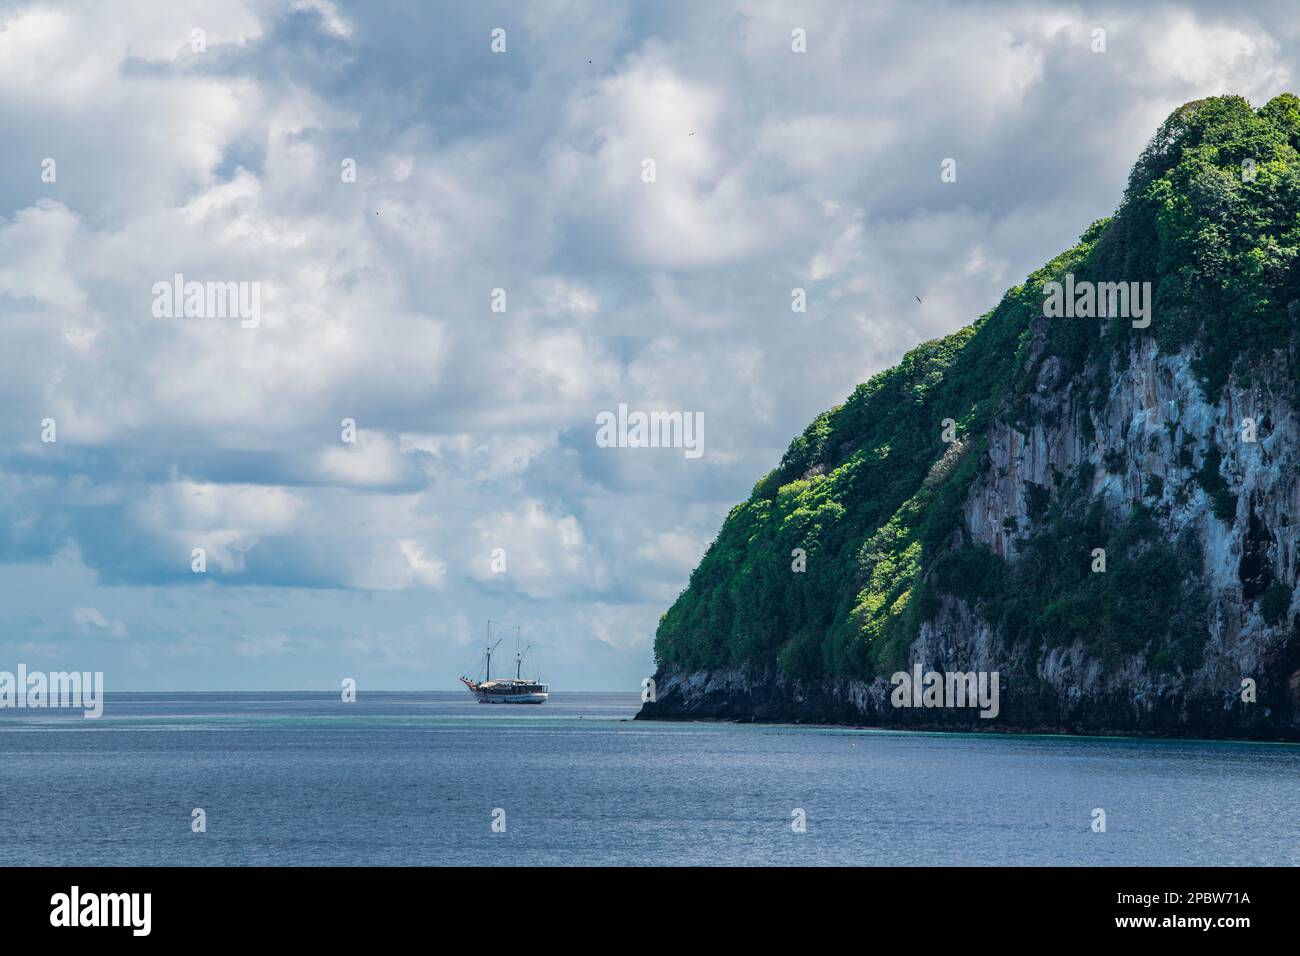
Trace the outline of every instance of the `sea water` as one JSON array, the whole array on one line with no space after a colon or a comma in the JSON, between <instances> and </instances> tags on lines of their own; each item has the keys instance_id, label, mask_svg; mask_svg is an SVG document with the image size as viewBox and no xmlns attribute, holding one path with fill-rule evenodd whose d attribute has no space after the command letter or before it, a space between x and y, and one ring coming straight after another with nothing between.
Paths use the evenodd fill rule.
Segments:
<instances>
[{"instance_id":1,"label":"sea water","mask_svg":"<svg viewBox=\"0 0 1300 956\"><path fill-rule=\"evenodd\" d=\"M541 706L479 705L464 693L362 693L354 704L325 693L108 693L100 720L60 711L0 711L0 841L8 865L363 865L663 865L670 864L909 865L1209 865L1300 864L1300 746L1281 744L894 732L801 726L634 722L638 695L557 693ZM1098 809L1104 812L1105 832L1095 831Z\"/></svg>"}]
</instances>

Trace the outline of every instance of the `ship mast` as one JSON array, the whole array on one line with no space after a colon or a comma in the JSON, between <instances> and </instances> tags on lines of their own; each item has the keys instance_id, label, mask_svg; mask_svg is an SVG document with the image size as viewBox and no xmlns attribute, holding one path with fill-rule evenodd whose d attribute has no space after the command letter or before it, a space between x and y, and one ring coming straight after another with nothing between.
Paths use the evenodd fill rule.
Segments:
<instances>
[{"instance_id":1,"label":"ship mast","mask_svg":"<svg viewBox=\"0 0 1300 956\"><path fill-rule=\"evenodd\" d=\"M487 647L486 654L487 659L485 684L491 681L490 665L492 653L501 642L502 638L497 640L496 645L491 645ZM490 619L487 625L488 635L487 639L490 643Z\"/></svg>"}]
</instances>

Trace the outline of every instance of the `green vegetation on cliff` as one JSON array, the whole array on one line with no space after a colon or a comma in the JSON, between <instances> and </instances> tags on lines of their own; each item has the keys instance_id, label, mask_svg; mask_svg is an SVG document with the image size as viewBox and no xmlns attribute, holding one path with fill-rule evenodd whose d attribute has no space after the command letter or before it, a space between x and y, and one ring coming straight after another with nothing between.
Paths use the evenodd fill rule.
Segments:
<instances>
[{"instance_id":1,"label":"green vegetation on cliff","mask_svg":"<svg viewBox=\"0 0 1300 956\"><path fill-rule=\"evenodd\" d=\"M1295 313L1300 296L1300 99L1284 94L1256 112L1239 96L1187 103L1168 118L1136 164L1118 213L1089 227L1077 246L1046 264L971 326L908 352L898 366L876 375L796 437L776 468L756 484L749 500L733 508L686 589L661 620L655 643L659 662L697 671L740 665L777 665L790 676L869 676L900 667L921 622L934 614L939 594L967 598L1006 640L1046 645L1082 638L1105 662L1144 649L1157 669L1196 666L1201 652L1204 606L1187 582L1199 574L1202 559L1192 541L1163 542L1146 508L1115 517L1082 492L1091 475L1060 476L1059 486L1030 497L1032 526L1021 541L1014 566L966 539L960 510L970 483L986 464L985 435L997 416L1021 430L1033 421L1028 385L1047 356L1059 361L1063 375L1078 375L1093 406L1105 395L1115 363L1127 361L1129 336L1150 334L1165 352L1193 346L1193 368L1210 396L1261 354L1296 362ZM1151 328L1134 330L1128 320L1043 319L1044 284L1071 272L1079 280L1153 283ZM1197 476L1225 518L1232 503L1213 459ZM1094 547L1106 547L1112 565L1104 576L1089 573ZM954 419L957 441L942 441L945 419ZM807 554L804 573L791 570L796 548ZM1147 483L1146 494L1157 499L1164 487ZM1087 436L1093 424L1086 414L1079 423Z\"/></svg>"}]
</instances>

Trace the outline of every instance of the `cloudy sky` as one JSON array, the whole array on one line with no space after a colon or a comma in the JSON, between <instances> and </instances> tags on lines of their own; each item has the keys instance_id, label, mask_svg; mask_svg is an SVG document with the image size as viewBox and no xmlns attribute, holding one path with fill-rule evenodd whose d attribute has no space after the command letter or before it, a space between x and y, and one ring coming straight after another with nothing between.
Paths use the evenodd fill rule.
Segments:
<instances>
[{"instance_id":1,"label":"cloudy sky","mask_svg":"<svg viewBox=\"0 0 1300 956\"><path fill-rule=\"evenodd\" d=\"M111 689L336 689L345 676L370 689L449 689L473 660L488 618L520 625L541 676L558 689L635 689L652 668L653 629L725 517L809 420L918 342L962 327L1117 204L1131 163L1162 119L1183 101L1231 91L1261 103L1297 86L1300 26L1285 3L1249 9L1168 5L680 2L204 3L0 3L0 668L103 670ZM705 452L597 446L596 415L618 407L703 413ZM258 283L260 319L156 316L154 284L188 281ZM806 289L807 312L791 312L791 289ZM940 182L943 159L956 159L956 182ZM806 53L792 51L793 30L806 32ZM1106 52L1092 51L1095 28L1106 30ZM192 570L193 549L204 548L206 572Z\"/></svg>"}]
</instances>

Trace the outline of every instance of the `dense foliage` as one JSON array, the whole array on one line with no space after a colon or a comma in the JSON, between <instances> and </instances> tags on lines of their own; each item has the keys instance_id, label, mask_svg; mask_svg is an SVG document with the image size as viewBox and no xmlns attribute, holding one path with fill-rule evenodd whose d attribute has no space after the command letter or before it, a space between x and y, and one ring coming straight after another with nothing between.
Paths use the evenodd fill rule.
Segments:
<instances>
[{"instance_id":1,"label":"dense foliage","mask_svg":"<svg viewBox=\"0 0 1300 956\"><path fill-rule=\"evenodd\" d=\"M1080 642L1105 665L1116 664L1122 655L1145 651L1156 672L1199 667L1207 624L1207 602L1199 583L1204 561L1195 535L1185 534L1177 541L1165 541L1155 513L1141 505L1122 517L1109 514L1098 499L1067 493L1054 502L1020 547L1015 564L1008 565L980 547L964 547L939 557L926 583L935 590L977 603L984 617L1011 643L1028 642L1032 651ZM1105 573L1092 572L1093 549L1103 549L1108 566ZM1078 475L1075 492L1091 478Z\"/></svg>"},{"instance_id":2,"label":"dense foliage","mask_svg":"<svg viewBox=\"0 0 1300 956\"><path fill-rule=\"evenodd\" d=\"M1139 332L1126 323L1059 323L1054 327L1055 351L1079 364L1099 347L1113 350L1135 334L1151 334L1165 352L1195 345L1194 365L1208 397L1213 395L1253 357L1280 348L1294 364L1297 302L1300 294L1300 100L1286 93L1254 112L1242 97L1225 96L1188 103L1169 116L1134 166L1122 205L1077 274L1095 281L1126 279L1152 281L1154 298L1152 326Z\"/></svg>"},{"instance_id":3,"label":"dense foliage","mask_svg":"<svg viewBox=\"0 0 1300 956\"><path fill-rule=\"evenodd\" d=\"M1201 571L1201 557L1192 541L1163 541L1151 510L1115 516L1085 494L1091 475L1065 476L1030 502L1033 522L1012 565L966 540L959 511L969 485L985 462L985 434L995 415L1022 427L1033 414L1027 386L1036 364L1053 355L1067 374L1082 375L1099 400L1115 367L1127 358L1130 335L1149 335L1167 352L1192 346L1193 366L1209 396L1262 353L1295 359L1295 311L1300 297L1300 99L1285 94L1255 112L1238 96L1187 103L1166 120L1134 168L1116 217L1093 224L1076 246L1037 271L971 326L908 352L899 365L874 376L795 438L779 464L729 516L683 593L661 620L655 644L658 660L694 670L745 664L776 664L791 676L868 676L901 667L920 622L934 614L941 594L970 600L1007 640L1047 646L1080 638L1105 662L1142 650L1159 670L1196 666L1205 632L1203 600L1189 584ZM1154 293L1152 326L1138 331L1127 321L1051 321L1045 348L1030 355L1031 322L1043 315L1044 284L1067 273L1095 281L1151 281ZM1210 494L1220 518L1230 518L1236 503L1219 473L1218 453L1207 453L1194 479ZM1108 573L1090 573L1091 551L1107 548ZM1177 454L1185 467L1200 436L1182 435ZM957 441L943 441L944 419L955 419ZM1275 617L1281 596L1268 593L1263 612ZM795 548L806 553L806 571L794 573ZM1164 486L1147 481L1146 495L1159 500ZM1107 470L1122 470L1124 461L1105 459Z\"/></svg>"}]
</instances>

